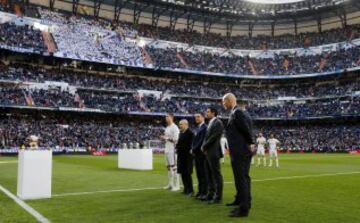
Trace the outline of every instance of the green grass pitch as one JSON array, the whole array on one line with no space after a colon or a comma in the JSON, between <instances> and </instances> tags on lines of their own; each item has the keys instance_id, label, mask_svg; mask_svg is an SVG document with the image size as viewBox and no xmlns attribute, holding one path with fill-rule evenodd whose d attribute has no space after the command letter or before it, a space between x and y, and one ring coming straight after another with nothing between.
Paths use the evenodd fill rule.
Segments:
<instances>
[{"instance_id":1,"label":"green grass pitch","mask_svg":"<svg viewBox=\"0 0 360 223\"><path fill-rule=\"evenodd\" d=\"M233 219L226 217L231 209L224 204L233 200L234 190L232 175L228 158L222 169L225 183L224 190L224 203L217 205L210 205L184 196L178 192L173 192L157 189L165 186L167 180L163 155L154 155L154 171L134 171L117 169L117 155L111 155L102 157L71 155L53 156L53 197L50 199L25 201L52 222L81 223L102 222L153 223L202 222L206 223L235 222L273 222L277 223L286 222L321 222L328 223L337 222L356 223L360 222L360 156L343 154L281 154L280 159L280 168L251 167L252 180L253 206L249 219ZM34 218L4 194L0 191L0 222L36 222ZM16 195L17 163L4 163L17 158L0 157L0 184ZM196 178L194 173L193 178L196 184ZM141 189L136 191L131 189Z\"/></svg>"}]
</instances>

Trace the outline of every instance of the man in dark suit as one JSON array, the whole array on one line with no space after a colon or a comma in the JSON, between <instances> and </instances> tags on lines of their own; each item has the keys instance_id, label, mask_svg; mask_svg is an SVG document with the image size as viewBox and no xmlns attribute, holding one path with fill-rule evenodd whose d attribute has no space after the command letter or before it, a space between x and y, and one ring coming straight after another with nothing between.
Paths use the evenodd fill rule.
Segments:
<instances>
[{"instance_id":1,"label":"man in dark suit","mask_svg":"<svg viewBox=\"0 0 360 223\"><path fill-rule=\"evenodd\" d=\"M198 183L198 191L196 195L196 198L201 200L206 199L208 189L207 183L207 179L205 170L206 162L205 156L201 150L201 147L203 143L205 136L207 128L207 125L205 124L204 115L201 113L196 113L194 116L197 127L194 139L192 144L192 148L191 153L194 157L195 161L195 166Z\"/></svg>"},{"instance_id":2,"label":"man in dark suit","mask_svg":"<svg viewBox=\"0 0 360 223\"><path fill-rule=\"evenodd\" d=\"M179 122L180 132L179 138L176 146L177 158L177 170L179 174L181 174L182 179L184 187L184 189L183 193L189 196L192 196L194 191L193 188L193 184L191 175L193 171L193 157L190 153L194 136L193 132L189 129L189 125L188 120L184 119Z\"/></svg>"},{"instance_id":3,"label":"man in dark suit","mask_svg":"<svg viewBox=\"0 0 360 223\"><path fill-rule=\"evenodd\" d=\"M220 203L222 199L223 187L223 177L221 173L220 160L223 156L220 144L220 140L222 136L224 128L221 120L217 118L217 110L214 108L208 108L206 116L210 120L208 126L203 144L201 148L206 157L206 171L208 178L208 192L207 199L209 204Z\"/></svg>"},{"instance_id":4,"label":"man in dark suit","mask_svg":"<svg viewBox=\"0 0 360 223\"><path fill-rule=\"evenodd\" d=\"M251 180L249 174L251 161L253 153L253 146L254 142L253 135L253 126L251 118L245 110L244 106L238 107L235 95L228 93L223 98L223 105L225 109L232 110L226 127L226 134L229 146L232 167L236 189L235 201L226 205L231 206L239 206L231 212L229 216L232 217L247 217L251 207Z\"/></svg>"}]
</instances>

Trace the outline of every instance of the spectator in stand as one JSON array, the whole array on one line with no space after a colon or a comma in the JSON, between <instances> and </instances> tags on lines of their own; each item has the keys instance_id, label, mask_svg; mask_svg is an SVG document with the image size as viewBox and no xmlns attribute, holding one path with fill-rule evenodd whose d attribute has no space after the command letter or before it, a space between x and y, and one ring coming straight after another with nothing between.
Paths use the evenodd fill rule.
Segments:
<instances>
[{"instance_id":1,"label":"spectator in stand","mask_svg":"<svg viewBox=\"0 0 360 223\"><path fill-rule=\"evenodd\" d=\"M102 72L93 72L85 71L81 72L70 69L46 69L42 67L20 64L5 65L0 62L0 80L5 81L21 81L43 83L47 81L64 82L82 89L94 90L94 88L104 90L115 90L121 92L130 92L134 93L137 90L151 90L164 92L164 95L169 94L174 95L179 98L190 97L213 98L219 98L227 92L232 92L241 97L238 99L249 100L261 100L276 99L280 97L292 97L303 98L320 97L341 96L350 95L360 90L360 79L356 78L348 78L340 81L310 82L302 81L285 84L256 85L252 84L246 85L237 83L237 80L231 81L224 79L222 82L203 80L199 77L199 80L182 80L171 78L166 78L156 79L147 77L140 74L134 75L125 75L116 73Z\"/></svg>"},{"instance_id":2,"label":"spectator in stand","mask_svg":"<svg viewBox=\"0 0 360 223\"><path fill-rule=\"evenodd\" d=\"M0 26L0 45L4 45L17 48L24 49L30 49L34 51L42 52L46 52L47 48L43 39L41 32L33 27L27 25L21 26L10 23L2 23Z\"/></svg>"},{"instance_id":3,"label":"spectator in stand","mask_svg":"<svg viewBox=\"0 0 360 223\"><path fill-rule=\"evenodd\" d=\"M155 118L150 121L141 121L141 126L139 123L139 117L129 118L113 118L109 119L105 118L78 118L74 116L68 117L64 116L60 117L40 113L39 118L32 116L21 116L14 114L9 114L6 116L0 116L0 148L11 148L15 147L19 148L26 141L26 137L32 134L37 135L41 138L39 147L61 147L84 148L90 147L95 148L119 148L124 143L136 142L143 143L148 140L156 139L162 132L162 126L160 121ZM262 132L264 137L268 138L270 134L274 134L281 143L281 150L301 151L335 152L360 149L360 125L352 125L337 124L329 125L295 125L291 126L271 125L261 124L261 128L255 128L255 133ZM332 137L335 135L339 137Z\"/></svg>"}]
</instances>

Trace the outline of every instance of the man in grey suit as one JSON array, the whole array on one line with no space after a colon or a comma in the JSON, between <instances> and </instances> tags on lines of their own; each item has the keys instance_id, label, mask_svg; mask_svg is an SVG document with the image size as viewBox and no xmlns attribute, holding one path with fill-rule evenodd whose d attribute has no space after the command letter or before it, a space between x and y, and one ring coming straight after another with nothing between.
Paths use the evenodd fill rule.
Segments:
<instances>
[{"instance_id":1,"label":"man in grey suit","mask_svg":"<svg viewBox=\"0 0 360 223\"><path fill-rule=\"evenodd\" d=\"M207 200L209 204L219 203L222 201L223 185L223 177L221 173L221 169L220 160L223 157L220 144L220 140L224 131L224 127L222 122L217 116L217 110L211 107L207 109L206 117L210 120L208 126L203 144L201 149L206 157L206 169L208 180L208 189Z\"/></svg>"}]
</instances>

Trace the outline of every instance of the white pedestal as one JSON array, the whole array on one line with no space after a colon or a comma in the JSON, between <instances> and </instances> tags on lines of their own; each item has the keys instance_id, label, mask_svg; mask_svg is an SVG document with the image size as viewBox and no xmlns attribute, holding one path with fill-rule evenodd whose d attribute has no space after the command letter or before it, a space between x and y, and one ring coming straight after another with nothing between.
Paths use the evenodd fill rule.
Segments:
<instances>
[{"instance_id":1,"label":"white pedestal","mask_svg":"<svg viewBox=\"0 0 360 223\"><path fill-rule=\"evenodd\" d=\"M153 154L152 149L120 149L122 150L118 150L118 168L130 169L139 170L152 170L153 168Z\"/></svg>"},{"instance_id":2,"label":"white pedestal","mask_svg":"<svg viewBox=\"0 0 360 223\"><path fill-rule=\"evenodd\" d=\"M51 198L51 192L52 170L52 150L20 150L18 156L18 168L17 191L17 196L22 199L34 199Z\"/></svg>"}]
</instances>

